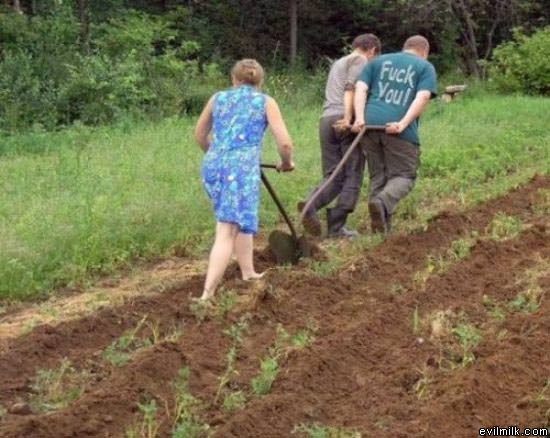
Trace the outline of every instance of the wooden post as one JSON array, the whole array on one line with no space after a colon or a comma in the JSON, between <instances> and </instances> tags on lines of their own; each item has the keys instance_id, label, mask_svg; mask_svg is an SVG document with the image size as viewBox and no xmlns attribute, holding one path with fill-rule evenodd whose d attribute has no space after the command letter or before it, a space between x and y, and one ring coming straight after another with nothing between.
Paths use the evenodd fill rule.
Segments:
<instances>
[{"instance_id":1,"label":"wooden post","mask_svg":"<svg viewBox=\"0 0 550 438\"><path fill-rule=\"evenodd\" d=\"M20 0L14 0L13 5L14 10L19 13L22 14L23 12L21 7Z\"/></svg>"},{"instance_id":2,"label":"wooden post","mask_svg":"<svg viewBox=\"0 0 550 438\"><path fill-rule=\"evenodd\" d=\"M88 0L78 0L79 11L80 31L80 42L83 53L87 53L89 46L89 27L88 10L89 6L88 4Z\"/></svg>"},{"instance_id":3,"label":"wooden post","mask_svg":"<svg viewBox=\"0 0 550 438\"><path fill-rule=\"evenodd\" d=\"M290 15L290 63L291 67L295 66L297 54L297 25L298 27L297 18L298 13L297 8L297 0L290 0L290 11L289 9Z\"/></svg>"}]
</instances>

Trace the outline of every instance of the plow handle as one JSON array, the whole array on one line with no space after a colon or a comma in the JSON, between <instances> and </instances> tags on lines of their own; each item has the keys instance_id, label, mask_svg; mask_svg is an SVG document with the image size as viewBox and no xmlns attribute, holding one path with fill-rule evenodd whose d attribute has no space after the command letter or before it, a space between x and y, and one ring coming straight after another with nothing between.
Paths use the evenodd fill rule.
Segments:
<instances>
[{"instance_id":1,"label":"plow handle","mask_svg":"<svg viewBox=\"0 0 550 438\"><path fill-rule=\"evenodd\" d=\"M299 222L301 224L311 206L322 192L329 186L344 166L366 132L367 131L385 131L386 127L383 125L365 125L357 135L352 143L336 167L330 175L312 195L306 203L300 215Z\"/></svg>"}]
</instances>

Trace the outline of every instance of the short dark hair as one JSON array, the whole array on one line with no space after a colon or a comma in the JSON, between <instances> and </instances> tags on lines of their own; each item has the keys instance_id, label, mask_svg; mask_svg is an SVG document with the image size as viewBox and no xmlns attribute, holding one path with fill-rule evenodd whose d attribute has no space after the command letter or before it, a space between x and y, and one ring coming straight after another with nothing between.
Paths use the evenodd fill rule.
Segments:
<instances>
[{"instance_id":1,"label":"short dark hair","mask_svg":"<svg viewBox=\"0 0 550 438\"><path fill-rule=\"evenodd\" d=\"M429 52L430 48L430 44L426 38L420 35L415 35L408 38L405 42L403 46L403 50L417 50Z\"/></svg>"},{"instance_id":2,"label":"short dark hair","mask_svg":"<svg viewBox=\"0 0 550 438\"><path fill-rule=\"evenodd\" d=\"M359 48L365 51L375 48L375 53L380 53L381 49L381 43L378 37L372 33L368 33L357 36L354 40L352 44L353 49Z\"/></svg>"}]
</instances>

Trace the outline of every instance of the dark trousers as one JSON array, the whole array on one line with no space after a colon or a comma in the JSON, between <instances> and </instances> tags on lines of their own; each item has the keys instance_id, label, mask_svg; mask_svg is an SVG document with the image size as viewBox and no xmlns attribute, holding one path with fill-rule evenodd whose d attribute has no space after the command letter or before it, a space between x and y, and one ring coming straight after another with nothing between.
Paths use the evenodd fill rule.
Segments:
<instances>
[{"instance_id":1,"label":"dark trousers","mask_svg":"<svg viewBox=\"0 0 550 438\"><path fill-rule=\"evenodd\" d=\"M359 198L364 173L365 163L365 158L359 146L350 156L346 164L332 183L319 196L313 206L316 211L328 205L337 197L338 197L335 209L347 214L352 212L355 208ZM353 141L355 135L348 133L340 133L334 130L332 126L336 121L340 120L343 116L329 116L320 119L319 128L319 133L321 149L324 182L332 173Z\"/></svg>"},{"instance_id":2,"label":"dark trousers","mask_svg":"<svg viewBox=\"0 0 550 438\"><path fill-rule=\"evenodd\" d=\"M420 164L420 150L419 146L403 140L393 135L373 131L366 133L361 143L366 156L369 173L370 183L369 200L376 198L382 201L389 216L393 213L398 202L412 190L417 174L417 170Z\"/></svg>"}]
</instances>

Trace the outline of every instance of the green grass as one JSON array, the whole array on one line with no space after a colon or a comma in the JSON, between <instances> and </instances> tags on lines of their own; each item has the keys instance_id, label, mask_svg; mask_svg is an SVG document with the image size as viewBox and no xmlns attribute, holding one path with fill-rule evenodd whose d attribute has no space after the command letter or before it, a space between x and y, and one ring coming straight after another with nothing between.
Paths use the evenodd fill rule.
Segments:
<instances>
[{"instance_id":1,"label":"green grass","mask_svg":"<svg viewBox=\"0 0 550 438\"><path fill-rule=\"evenodd\" d=\"M97 275L113 273L138 261L176 254L203 257L211 244L214 224L210 206L201 186L200 175L201 152L192 139L193 119L169 119L158 124L130 123L93 130L77 127L56 133L32 133L1 139L0 152L0 300L12 301L44 296L60 287L82 287L93 281ZM422 121L422 169L416 189L400 206L395 219L395 227L405 229L408 222L421 223L437 209L437 199L452 197L460 205L482 200L488 196L525 180L536 171L547 173L550 168L550 133L547 128L546 117L550 109L550 99L530 97L504 97L481 94L480 97L465 97L450 105L435 102ZM319 181L320 165L317 131L320 104L300 105L302 96L294 97L287 93L283 111L296 146L296 172L280 175L273 172L269 176L284 202L294 214L294 205ZM278 222L278 213L264 193L260 219L266 229ZM269 135L265 148L265 162L274 162L276 155L273 140ZM350 222L355 226L366 219L364 201Z\"/></svg>"}]
</instances>

